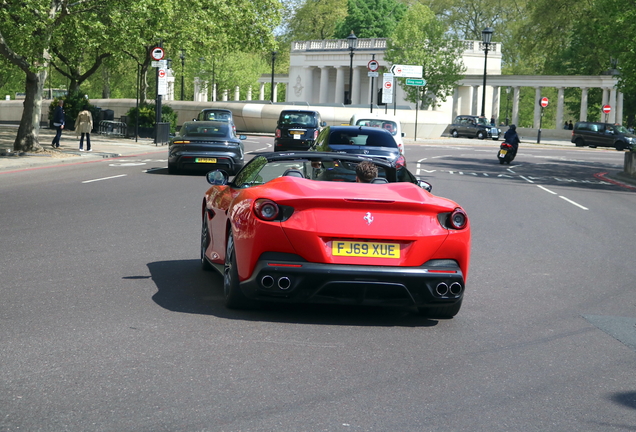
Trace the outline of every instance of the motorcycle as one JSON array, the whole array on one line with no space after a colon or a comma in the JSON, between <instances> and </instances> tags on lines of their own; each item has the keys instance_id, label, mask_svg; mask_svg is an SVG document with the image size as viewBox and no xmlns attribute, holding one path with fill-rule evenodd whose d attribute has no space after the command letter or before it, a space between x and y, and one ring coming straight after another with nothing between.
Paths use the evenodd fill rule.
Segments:
<instances>
[{"instance_id":1,"label":"motorcycle","mask_svg":"<svg viewBox=\"0 0 636 432\"><path fill-rule=\"evenodd\" d=\"M502 164L506 163L509 164L513 161L516 155L516 151L512 145L508 143L503 142L500 147L498 154L499 163Z\"/></svg>"}]
</instances>

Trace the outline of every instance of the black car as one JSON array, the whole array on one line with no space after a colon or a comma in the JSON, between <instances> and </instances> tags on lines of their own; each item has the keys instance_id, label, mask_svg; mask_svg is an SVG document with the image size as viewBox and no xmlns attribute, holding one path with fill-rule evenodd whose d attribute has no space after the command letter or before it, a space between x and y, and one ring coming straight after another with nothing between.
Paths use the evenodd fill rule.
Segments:
<instances>
[{"instance_id":1,"label":"black car","mask_svg":"<svg viewBox=\"0 0 636 432\"><path fill-rule=\"evenodd\" d=\"M244 135L236 136L231 124L226 121L191 121L184 123L178 135L171 140L169 148L168 170L171 175L183 170L202 170L221 169L226 171L230 174L235 174L245 165L244 154L244 147L241 141L248 138Z\"/></svg>"},{"instance_id":2,"label":"black car","mask_svg":"<svg viewBox=\"0 0 636 432\"><path fill-rule=\"evenodd\" d=\"M406 167L406 162L403 156L400 152L397 144L391 133L386 130L374 127L354 126L330 126L321 131L311 149L315 151L345 153L356 154L376 158L380 158L386 160L398 168L402 167Z\"/></svg>"},{"instance_id":3,"label":"black car","mask_svg":"<svg viewBox=\"0 0 636 432\"><path fill-rule=\"evenodd\" d=\"M636 135L632 134L623 126L610 123L596 122L577 122L572 132L571 142L575 143L576 147L584 146L595 147L599 146L606 147L613 147L620 151L627 149L632 149L636 144Z\"/></svg>"},{"instance_id":4,"label":"black car","mask_svg":"<svg viewBox=\"0 0 636 432\"><path fill-rule=\"evenodd\" d=\"M499 140L500 129L490 124L487 119L479 116L467 115L461 115L456 117L454 121L450 126L450 135L456 138L462 136L471 138L475 137L480 139L491 138L494 140Z\"/></svg>"},{"instance_id":5,"label":"black car","mask_svg":"<svg viewBox=\"0 0 636 432\"><path fill-rule=\"evenodd\" d=\"M236 132L236 129L233 118L233 114L231 110L225 109L210 108L208 109L203 109L193 121L223 121L231 123L234 132Z\"/></svg>"},{"instance_id":6,"label":"black car","mask_svg":"<svg viewBox=\"0 0 636 432\"><path fill-rule=\"evenodd\" d=\"M320 115L317 111L301 110L283 110L280 114L275 133L274 151L299 150L307 150L311 147L322 128L326 126L326 122L323 122Z\"/></svg>"}]
</instances>

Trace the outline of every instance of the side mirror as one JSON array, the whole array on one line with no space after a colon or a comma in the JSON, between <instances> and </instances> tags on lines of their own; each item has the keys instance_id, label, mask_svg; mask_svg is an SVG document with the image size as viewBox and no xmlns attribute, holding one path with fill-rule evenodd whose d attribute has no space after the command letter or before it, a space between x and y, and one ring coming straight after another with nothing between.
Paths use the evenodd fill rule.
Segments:
<instances>
[{"instance_id":1,"label":"side mirror","mask_svg":"<svg viewBox=\"0 0 636 432\"><path fill-rule=\"evenodd\" d=\"M222 186L227 184L229 176L226 171L220 170L215 170L207 173L206 178L209 184L216 186Z\"/></svg>"},{"instance_id":2,"label":"side mirror","mask_svg":"<svg viewBox=\"0 0 636 432\"><path fill-rule=\"evenodd\" d=\"M248 139L247 138L247 136L245 135L239 135L239 139L242 140Z\"/></svg>"},{"instance_id":3,"label":"side mirror","mask_svg":"<svg viewBox=\"0 0 636 432\"><path fill-rule=\"evenodd\" d=\"M401 135L403 137L405 137L406 136L404 132L402 132Z\"/></svg>"},{"instance_id":4,"label":"side mirror","mask_svg":"<svg viewBox=\"0 0 636 432\"><path fill-rule=\"evenodd\" d=\"M321 123L320 121L320 126L322 127L326 127L327 125L328 124L324 121L322 121Z\"/></svg>"},{"instance_id":5,"label":"side mirror","mask_svg":"<svg viewBox=\"0 0 636 432\"><path fill-rule=\"evenodd\" d=\"M197 118L193 118L192 121L197 121Z\"/></svg>"},{"instance_id":6,"label":"side mirror","mask_svg":"<svg viewBox=\"0 0 636 432\"><path fill-rule=\"evenodd\" d=\"M429 192L433 191L432 190L432 185L429 183L425 181L420 179L419 181L418 179L418 186L424 189Z\"/></svg>"}]
</instances>

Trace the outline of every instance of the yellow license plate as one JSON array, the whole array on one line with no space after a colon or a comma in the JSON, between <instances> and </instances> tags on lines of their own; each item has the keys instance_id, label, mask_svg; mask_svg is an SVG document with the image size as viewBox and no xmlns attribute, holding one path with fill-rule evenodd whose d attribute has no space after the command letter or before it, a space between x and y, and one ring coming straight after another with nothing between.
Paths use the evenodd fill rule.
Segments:
<instances>
[{"instance_id":1,"label":"yellow license plate","mask_svg":"<svg viewBox=\"0 0 636 432\"><path fill-rule=\"evenodd\" d=\"M500 150L500 156L505 156L507 154L507 150Z\"/></svg>"},{"instance_id":2,"label":"yellow license plate","mask_svg":"<svg viewBox=\"0 0 636 432\"><path fill-rule=\"evenodd\" d=\"M217 163L217 159L215 158L195 158L195 163Z\"/></svg>"},{"instance_id":3,"label":"yellow license plate","mask_svg":"<svg viewBox=\"0 0 636 432\"><path fill-rule=\"evenodd\" d=\"M332 255L337 256L363 257L376 258L400 258L400 245L395 243L360 242L344 241L332 241Z\"/></svg>"}]
</instances>

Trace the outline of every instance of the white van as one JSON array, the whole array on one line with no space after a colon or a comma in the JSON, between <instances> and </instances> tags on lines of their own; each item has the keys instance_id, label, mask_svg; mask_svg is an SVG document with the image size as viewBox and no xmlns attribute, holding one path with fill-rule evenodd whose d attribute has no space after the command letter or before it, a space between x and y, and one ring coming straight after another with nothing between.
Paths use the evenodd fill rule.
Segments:
<instances>
[{"instance_id":1,"label":"white van","mask_svg":"<svg viewBox=\"0 0 636 432\"><path fill-rule=\"evenodd\" d=\"M354 125L372 127L377 127L385 129L392 134L402 155L405 156L405 148L403 138L405 135L402 131L401 124L397 116L381 113L359 112L351 116L350 125Z\"/></svg>"}]
</instances>

